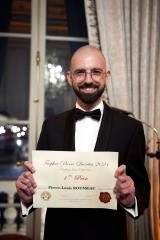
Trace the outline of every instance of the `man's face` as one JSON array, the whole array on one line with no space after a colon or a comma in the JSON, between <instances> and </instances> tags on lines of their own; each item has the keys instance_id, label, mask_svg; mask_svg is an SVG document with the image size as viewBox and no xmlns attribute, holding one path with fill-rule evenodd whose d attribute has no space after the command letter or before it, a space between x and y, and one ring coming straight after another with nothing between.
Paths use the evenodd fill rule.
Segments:
<instances>
[{"instance_id":1,"label":"man's face","mask_svg":"<svg viewBox=\"0 0 160 240\"><path fill-rule=\"evenodd\" d=\"M106 72L105 60L104 58L98 50L88 50L84 51L85 50L78 52L73 58L71 64L71 70L69 74L68 80L70 85L72 86L75 93L77 97L78 102L81 102L85 104L92 104L97 103L100 101L102 93L103 93L106 86L107 73Z\"/></svg>"}]
</instances>

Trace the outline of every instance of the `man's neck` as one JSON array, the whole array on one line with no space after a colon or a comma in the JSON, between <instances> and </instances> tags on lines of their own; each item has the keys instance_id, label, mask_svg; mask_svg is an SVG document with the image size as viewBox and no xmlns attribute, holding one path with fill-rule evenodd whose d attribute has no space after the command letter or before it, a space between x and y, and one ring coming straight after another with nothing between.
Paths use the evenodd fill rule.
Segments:
<instances>
[{"instance_id":1,"label":"man's neck","mask_svg":"<svg viewBox=\"0 0 160 240\"><path fill-rule=\"evenodd\" d=\"M90 111L97 107L102 101L102 99L100 99L97 101L91 104L87 104L78 99L77 98L77 103L80 107L81 108L86 111Z\"/></svg>"}]
</instances>

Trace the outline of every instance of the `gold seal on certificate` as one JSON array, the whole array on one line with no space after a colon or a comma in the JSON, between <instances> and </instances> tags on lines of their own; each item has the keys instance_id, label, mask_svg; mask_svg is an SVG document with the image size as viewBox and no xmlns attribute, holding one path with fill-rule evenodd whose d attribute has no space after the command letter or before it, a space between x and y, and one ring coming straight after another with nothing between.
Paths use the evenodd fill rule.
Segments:
<instances>
[{"instance_id":1,"label":"gold seal on certificate","mask_svg":"<svg viewBox=\"0 0 160 240\"><path fill-rule=\"evenodd\" d=\"M47 191L45 191L41 193L41 198L46 201L50 199L51 198L51 194Z\"/></svg>"}]
</instances>

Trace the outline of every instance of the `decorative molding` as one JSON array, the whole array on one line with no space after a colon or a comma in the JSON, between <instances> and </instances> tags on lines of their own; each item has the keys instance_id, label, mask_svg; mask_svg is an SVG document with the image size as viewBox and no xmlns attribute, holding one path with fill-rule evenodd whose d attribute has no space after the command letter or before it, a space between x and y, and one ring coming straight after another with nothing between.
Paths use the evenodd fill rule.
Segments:
<instances>
[{"instance_id":1,"label":"decorative molding","mask_svg":"<svg viewBox=\"0 0 160 240\"><path fill-rule=\"evenodd\" d=\"M21 234L25 234L26 232L26 219L22 217L21 210L20 200L15 187L15 181L1 181L0 190L0 235L2 235L5 233L10 234L8 233Z\"/></svg>"}]
</instances>

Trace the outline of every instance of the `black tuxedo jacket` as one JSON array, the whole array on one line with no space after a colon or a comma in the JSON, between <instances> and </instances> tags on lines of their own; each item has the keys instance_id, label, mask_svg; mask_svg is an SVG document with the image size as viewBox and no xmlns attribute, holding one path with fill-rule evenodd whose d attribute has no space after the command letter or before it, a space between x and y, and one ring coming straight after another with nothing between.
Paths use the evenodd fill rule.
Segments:
<instances>
[{"instance_id":1,"label":"black tuxedo jacket","mask_svg":"<svg viewBox=\"0 0 160 240\"><path fill-rule=\"evenodd\" d=\"M145 153L145 141L143 128L140 122L117 111L104 104L104 110L101 124L95 148L95 151L114 151L119 152L119 165L125 164L127 169L127 173L134 181L136 189L136 196L138 204L138 212L139 216L143 213L144 209L148 207L149 200L150 186L147 173L144 165ZM44 240L59 239L83 239L87 240L92 239L109 239L107 236L112 236L110 239L115 240L119 239L123 240L126 239L126 222L125 209L118 205L118 210L94 209L63 209L51 208L47 209L45 227ZM75 122L73 114L74 109L50 118L44 121L37 147L38 150L75 151Z\"/></svg>"}]
</instances>

